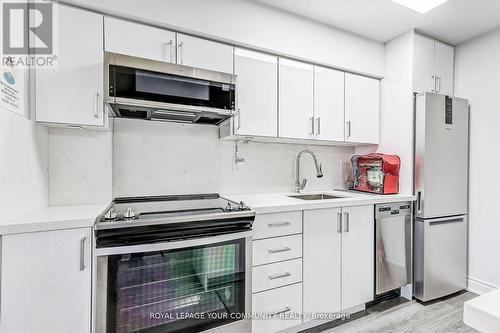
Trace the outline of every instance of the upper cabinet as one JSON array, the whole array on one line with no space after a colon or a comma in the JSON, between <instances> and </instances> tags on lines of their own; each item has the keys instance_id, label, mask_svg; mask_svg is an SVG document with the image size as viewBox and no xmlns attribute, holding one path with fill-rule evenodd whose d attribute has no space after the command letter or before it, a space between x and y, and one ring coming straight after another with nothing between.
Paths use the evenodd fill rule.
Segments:
<instances>
[{"instance_id":1,"label":"upper cabinet","mask_svg":"<svg viewBox=\"0 0 500 333\"><path fill-rule=\"evenodd\" d=\"M271 137L277 137L277 110L278 88L278 59L274 56L239 48L235 48L234 59L234 71L237 76L237 104L238 114L235 121L236 123L235 133L242 135L255 135Z\"/></svg>"},{"instance_id":2,"label":"upper cabinet","mask_svg":"<svg viewBox=\"0 0 500 333\"><path fill-rule=\"evenodd\" d=\"M57 67L50 69L37 68L35 75L35 92L37 97L35 102L36 120L41 122L87 126L105 126L105 118L103 95L103 16L95 13L60 5L58 9L58 34Z\"/></svg>"},{"instance_id":3,"label":"upper cabinet","mask_svg":"<svg viewBox=\"0 0 500 333\"><path fill-rule=\"evenodd\" d=\"M233 73L233 48L232 46L182 34L177 34L177 63L183 65L206 69L216 71L228 73Z\"/></svg>"},{"instance_id":4,"label":"upper cabinet","mask_svg":"<svg viewBox=\"0 0 500 333\"><path fill-rule=\"evenodd\" d=\"M315 126L314 130L316 139L320 140L335 141L344 141L344 77L344 72L317 66L314 66L314 116Z\"/></svg>"},{"instance_id":5,"label":"upper cabinet","mask_svg":"<svg viewBox=\"0 0 500 333\"><path fill-rule=\"evenodd\" d=\"M433 92L448 95L453 95L454 75L454 48L448 45L420 35L415 35L414 44L414 60L413 81L414 91L418 93L427 92Z\"/></svg>"},{"instance_id":6,"label":"upper cabinet","mask_svg":"<svg viewBox=\"0 0 500 333\"><path fill-rule=\"evenodd\" d=\"M228 45L170 31L150 26L107 17L105 19L105 51L161 61L228 73L233 73L233 47Z\"/></svg>"},{"instance_id":7,"label":"upper cabinet","mask_svg":"<svg viewBox=\"0 0 500 333\"><path fill-rule=\"evenodd\" d=\"M130 55L138 57L174 63L176 62L176 34L170 31L140 24L108 17L105 17L104 23L105 25L105 50L109 52Z\"/></svg>"},{"instance_id":8,"label":"upper cabinet","mask_svg":"<svg viewBox=\"0 0 500 333\"><path fill-rule=\"evenodd\" d=\"M235 48L235 73L237 77L237 101L240 112L231 120L221 125L221 137L247 136L264 137L276 137L285 142L306 141L312 144L342 143L346 142L358 145L365 144L379 144L379 121L380 95L379 80L284 58L278 59L274 56L237 48ZM278 64L278 77L276 77L276 60ZM276 120L278 120L278 133L276 133Z\"/></svg>"},{"instance_id":9,"label":"upper cabinet","mask_svg":"<svg viewBox=\"0 0 500 333\"><path fill-rule=\"evenodd\" d=\"M313 93L313 65L287 59L281 58L279 60L279 136L286 138L309 139L314 138Z\"/></svg>"},{"instance_id":10,"label":"upper cabinet","mask_svg":"<svg viewBox=\"0 0 500 333\"><path fill-rule=\"evenodd\" d=\"M346 72L345 77L345 118L346 122L345 133L345 141L356 143L379 144L379 127L380 121L379 117L380 101L380 84L379 80L352 74Z\"/></svg>"},{"instance_id":11,"label":"upper cabinet","mask_svg":"<svg viewBox=\"0 0 500 333\"><path fill-rule=\"evenodd\" d=\"M435 50L434 65L436 78L437 92L441 94L452 96L454 93L454 48L446 44L438 42L435 42Z\"/></svg>"}]
</instances>

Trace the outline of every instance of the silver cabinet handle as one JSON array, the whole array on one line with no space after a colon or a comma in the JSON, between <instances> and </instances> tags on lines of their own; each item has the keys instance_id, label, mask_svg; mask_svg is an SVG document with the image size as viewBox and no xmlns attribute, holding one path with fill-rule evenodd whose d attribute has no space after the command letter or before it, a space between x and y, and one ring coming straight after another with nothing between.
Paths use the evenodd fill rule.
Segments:
<instances>
[{"instance_id":1,"label":"silver cabinet handle","mask_svg":"<svg viewBox=\"0 0 500 333\"><path fill-rule=\"evenodd\" d=\"M239 107L238 106L237 117L238 117L237 124L237 129L238 131L241 127L241 111Z\"/></svg>"},{"instance_id":2,"label":"silver cabinet handle","mask_svg":"<svg viewBox=\"0 0 500 333\"><path fill-rule=\"evenodd\" d=\"M99 117L99 92L95 91L94 94L94 117L97 118Z\"/></svg>"},{"instance_id":3,"label":"silver cabinet handle","mask_svg":"<svg viewBox=\"0 0 500 333\"><path fill-rule=\"evenodd\" d=\"M420 213L422 212L422 193L423 192L419 191L417 193L417 212Z\"/></svg>"},{"instance_id":4,"label":"silver cabinet handle","mask_svg":"<svg viewBox=\"0 0 500 333\"><path fill-rule=\"evenodd\" d=\"M86 267L85 264L85 244L87 237L83 237L80 241L80 271L84 271Z\"/></svg>"},{"instance_id":5,"label":"silver cabinet handle","mask_svg":"<svg viewBox=\"0 0 500 333\"><path fill-rule=\"evenodd\" d=\"M436 92L436 76L434 75L432 75L432 90L430 91L435 92Z\"/></svg>"},{"instance_id":6,"label":"silver cabinet handle","mask_svg":"<svg viewBox=\"0 0 500 333\"><path fill-rule=\"evenodd\" d=\"M349 121L351 120L347 121L347 138L350 138L351 136L351 121Z\"/></svg>"},{"instance_id":7,"label":"silver cabinet handle","mask_svg":"<svg viewBox=\"0 0 500 333\"><path fill-rule=\"evenodd\" d=\"M339 211L337 214L337 231L338 233L342 233L342 226L341 228L342 222L342 215Z\"/></svg>"},{"instance_id":8,"label":"silver cabinet handle","mask_svg":"<svg viewBox=\"0 0 500 333\"><path fill-rule=\"evenodd\" d=\"M268 227L282 227L289 226L290 224L290 222L288 222L284 221L286 222L282 222L272 223L268 224Z\"/></svg>"},{"instance_id":9,"label":"silver cabinet handle","mask_svg":"<svg viewBox=\"0 0 500 333\"><path fill-rule=\"evenodd\" d=\"M289 277L291 276L291 273L287 272L279 275L270 275L268 276L269 280L273 280Z\"/></svg>"},{"instance_id":10,"label":"silver cabinet handle","mask_svg":"<svg viewBox=\"0 0 500 333\"><path fill-rule=\"evenodd\" d=\"M180 61L179 61L182 66L183 62L183 42L181 41L178 45L178 50Z\"/></svg>"},{"instance_id":11,"label":"silver cabinet handle","mask_svg":"<svg viewBox=\"0 0 500 333\"><path fill-rule=\"evenodd\" d=\"M174 44L173 40L168 41L170 42L165 43L169 48L169 54L170 58L169 62L172 63L174 62L173 58L173 54Z\"/></svg>"},{"instance_id":12,"label":"silver cabinet handle","mask_svg":"<svg viewBox=\"0 0 500 333\"><path fill-rule=\"evenodd\" d=\"M273 254L285 252L291 251L291 248L289 247L284 247L286 248L276 249L271 249L267 251L271 254Z\"/></svg>"},{"instance_id":13,"label":"silver cabinet handle","mask_svg":"<svg viewBox=\"0 0 500 333\"><path fill-rule=\"evenodd\" d=\"M321 133L321 118L319 117L317 118L316 119L316 136L320 135Z\"/></svg>"},{"instance_id":14,"label":"silver cabinet handle","mask_svg":"<svg viewBox=\"0 0 500 333\"><path fill-rule=\"evenodd\" d=\"M275 311L268 313L272 316L277 316L281 314L286 313L291 311L291 308L287 306L281 310Z\"/></svg>"},{"instance_id":15,"label":"silver cabinet handle","mask_svg":"<svg viewBox=\"0 0 500 333\"><path fill-rule=\"evenodd\" d=\"M314 127L314 117L310 117L310 136L314 136L315 132Z\"/></svg>"},{"instance_id":16,"label":"silver cabinet handle","mask_svg":"<svg viewBox=\"0 0 500 333\"><path fill-rule=\"evenodd\" d=\"M350 220L349 222L350 216L348 212L343 213L345 214L345 223L344 230L345 232L349 232L349 226Z\"/></svg>"}]
</instances>

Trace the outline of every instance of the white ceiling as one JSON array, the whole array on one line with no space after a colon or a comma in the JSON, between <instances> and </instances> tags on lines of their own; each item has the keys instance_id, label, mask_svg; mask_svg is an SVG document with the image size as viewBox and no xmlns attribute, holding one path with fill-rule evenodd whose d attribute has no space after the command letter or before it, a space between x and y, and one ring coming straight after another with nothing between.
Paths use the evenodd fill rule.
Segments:
<instances>
[{"instance_id":1,"label":"white ceiling","mask_svg":"<svg viewBox=\"0 0 500 333\"><path fill-rule=\"evenodd\" d=\"M500 0L451 0L425 14L420 14L395 3L390 0L250 0L282 10L347 31L382 42L388 41L412 28L427 35L455 45L484 33L500 27Z\"/></svg>"}]
</instances>

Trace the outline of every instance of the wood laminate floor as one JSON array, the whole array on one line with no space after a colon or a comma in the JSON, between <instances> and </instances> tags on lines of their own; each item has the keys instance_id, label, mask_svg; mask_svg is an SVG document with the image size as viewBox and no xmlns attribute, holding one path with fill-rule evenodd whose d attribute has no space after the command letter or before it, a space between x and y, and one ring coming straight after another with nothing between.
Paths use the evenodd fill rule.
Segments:
<instances>
[{"instance_id":1,"label":"wood laminate floor","mask_svg":"<svg viewBox=\"0 0 500 333\"><path fill-rule=\"evenodd\" d=\"M424 304L416 301L410 301L400 298L396 298L388 300L370 307L363 311L355 314L348 320L332 322L306 331L308 333L324 332L329 333L366 333L370 332L413 333L437 333L448 332L467 333L478 332L464 324L462 320L463 312L463 303L468 300L478 295L468 292L462 292L446 298Z\"/></svg>"}]
</instances>

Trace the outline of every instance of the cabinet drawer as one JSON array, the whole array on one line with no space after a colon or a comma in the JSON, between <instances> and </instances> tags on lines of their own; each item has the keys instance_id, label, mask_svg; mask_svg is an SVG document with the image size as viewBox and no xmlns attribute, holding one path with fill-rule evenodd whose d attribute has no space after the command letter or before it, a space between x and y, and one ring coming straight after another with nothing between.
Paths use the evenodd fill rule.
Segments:
<instances>
[{"instance_id":1,"label":"cabinet drawer","mask_svg":"<svg viewBox=\"0 0 500 333\"><path fill-rule=\"evenodd\" d=\"M302 257L302 234L280 237L253 241L253 250L252 254L253 266L256 266L276 262L298 258Z\"/></svg>"},{"instance_id":2,"label":"cabinet drawer","mask_svg":"<svg viewBox=\"0 0 500 333\"><path fill-rule=\"evenodd\" d=\"M302 281L302 258L281 262L255 267L252 270L252 290L254 293L300 282Z\"/></svg>"},{"instance_id":3,"label":"cabinet drawer","mask_svg":"<svg viewBox=\"0 0 500 333\"><path fill-rule=\"evenodd\" d=\"M295 212L291 212L257 215L253 227L254 232L253 237L254 239L258 239L295 234L302 233L302 213L300 210Z\"/></svg>"},{"instance_id":4,"label":"cabinet drawer","mask_svg":"<svg viewBox=\"0 0 500 333\"><path fill-rule=\"evenodd\" d=\"M296 314L302 314L302 283L292 285L252 295L252 313L282 313L276 316L275 319L263 320L252 320L252 332L256 332L263 333L280 331L300 324L302 323L301 319L287 319L290 318L294 318Z\"/></svg>"}]
</instances>

